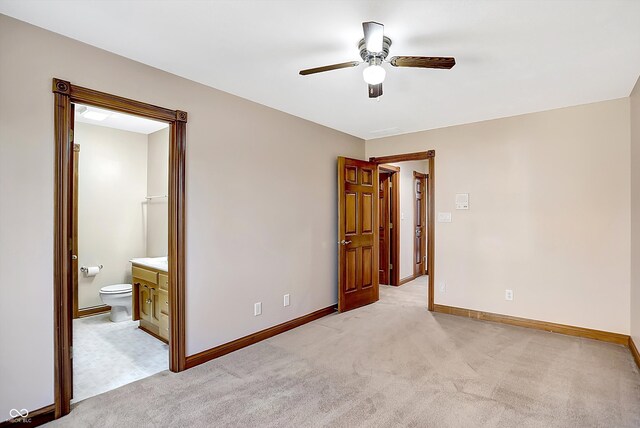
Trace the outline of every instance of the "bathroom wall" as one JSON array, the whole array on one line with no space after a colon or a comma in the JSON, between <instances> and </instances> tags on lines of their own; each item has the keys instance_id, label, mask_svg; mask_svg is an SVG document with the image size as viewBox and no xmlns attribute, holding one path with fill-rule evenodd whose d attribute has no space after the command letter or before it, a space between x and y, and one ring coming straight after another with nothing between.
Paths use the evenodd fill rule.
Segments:
<instances>
[{"instance_id":1,"label":"bathroom wall","mask_svg":"<svg viewBox=\"0 0 640 428\"><path fill-rule=\"evenodd\" d=\"M169 127L148 135L147 174L147 194L151 196L168 195L168 190ZM150 199L146 205L147 213L146 257L158 257L167 256L168 252L168 197Z\"/></svg>"},{"instance_id":2,"label":"bathroom wall","mask_svg":"<svg viewBox=\"0 0 640 428\"><path fill-rule=\"evenodd\" d=\"M78 289L78 307L83 308L102 305L98 290L106 285L130 282L131 267L128 261L135 257L144 257L146 252L144 199L147 191L147 135L89 124L75 122L75 143L80 144L78 176L78 266L95 266L100 264L104 266L97 276L91 278L79 272Z\"/></svg>"},{"instance_id":3,"label":"bathroom wall","mask_svg":"<svg viewBox=\"0 0 640 428\"><path fill-rule=\"evenodd\" d=\"M399 220L400 234L400 279L404 279L413 275L413 269L414 265L413 261L415 240L414 239L414 194L413 183L414 179L413 174L414 171L428 173L428 161L411 161L395 163L394 165L400 167L399 188L400 195L399 200L400 222Z\"/></svg>"}]
</instances>

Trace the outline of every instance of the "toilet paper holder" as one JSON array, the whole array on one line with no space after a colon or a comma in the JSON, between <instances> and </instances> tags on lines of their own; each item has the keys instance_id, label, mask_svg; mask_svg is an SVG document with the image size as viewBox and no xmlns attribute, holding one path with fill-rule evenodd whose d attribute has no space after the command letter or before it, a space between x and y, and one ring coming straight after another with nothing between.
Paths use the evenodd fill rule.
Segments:
<instances>
[{"instance_id":1,"label":"toilet paper holder","mask_svg":"<svg viewBox=\"0 0 640 428\"><path fill-rule=\"evenodd\" d=\"M80 271L84 273L87 273L88 271L88 267L84 266L82 266L81 268L80 266ZM100 265L98 265L99 270L102 270L103 266L101 263Z\"/></svg>"}]
</instances>

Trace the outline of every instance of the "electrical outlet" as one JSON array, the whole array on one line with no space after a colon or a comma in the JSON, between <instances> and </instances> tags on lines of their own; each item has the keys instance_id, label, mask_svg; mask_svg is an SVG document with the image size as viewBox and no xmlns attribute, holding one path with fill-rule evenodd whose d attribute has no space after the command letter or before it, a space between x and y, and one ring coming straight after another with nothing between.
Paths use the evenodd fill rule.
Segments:
<instances>
[{"instance_id":1,"label":"electrical outlet","mask_svg":"<svg viewBox=\"0 0 640 428\"><path fill-rule=\"evenodd\" d=\"M505 289L505 300L512 301L513 299L513 290L511 290L507 289L506 291Z\"/></svg>"},{"instance_id":2,"label":"electrical outlet","mask_svg":"<svg viewBox=\"0 0 640 428\"><path fill-rule=\"evenodd\" d=\"M440 282L439 289L440 287L440 292L442 293L446 293L446 283L444 282Z\"/></svg>"},{"instance_id":3,"label":"electrical outlet","mask_svg":"<svg viewBox=\"0 0 640 428\"><path fill-rule=\"evenodd\" d=\"M290 305L290 295L285 293L283 301L283 306L286 307Z\"/></svg>"},{"instance_id":4,"label":"electrical outlet","mask_svg":"<svg viewBox=\"0 0 640 428\"><path fill-rule=\"evenodd\" d=\"M258 316L261 315L262 311L261 302L258 302L254 304L254 316Z\"/></svg>"}]
</instances>

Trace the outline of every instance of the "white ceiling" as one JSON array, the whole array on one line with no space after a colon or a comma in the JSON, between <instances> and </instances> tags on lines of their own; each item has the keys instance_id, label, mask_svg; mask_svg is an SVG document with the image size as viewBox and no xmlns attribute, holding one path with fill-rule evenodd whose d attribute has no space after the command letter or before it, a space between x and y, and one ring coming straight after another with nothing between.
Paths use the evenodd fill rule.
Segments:
<instances>
[{"instance_id":1,"label":"white ceiling","mask_svg":"<svg viewBox=\"0 0 640 428\"><path fill-rule=\"evenodd\" d=\"M141 62L330 127L368 139L628 96L640 72L640 0L566 0L368 1L237 0L227 1L146 1L0 0L0 12ZM458 64L451 70L400 69L388 66L383 97L378 101L368 99L360 67L303 77L297 74L300 69L359 59L356 44L362 36L361 21L374 20L385 23L385 34L393 40L391 55L455 56Z\"/></svg>"},{"instance_id":2,"label":"white ceiling","mask_svg":"<svg viewBox=\"0 0 640 428\"><path fill-rule=\"evenodd\" d=\"M80 104L76 104L74 118L76 122L86 123L94 125L123 130L147 135L170 126L166 123L128 114L102 109L90 106L85 106ZM100 120L92 119L89 113L98 113L104 118Z\"/></svg>"}]
</instances>

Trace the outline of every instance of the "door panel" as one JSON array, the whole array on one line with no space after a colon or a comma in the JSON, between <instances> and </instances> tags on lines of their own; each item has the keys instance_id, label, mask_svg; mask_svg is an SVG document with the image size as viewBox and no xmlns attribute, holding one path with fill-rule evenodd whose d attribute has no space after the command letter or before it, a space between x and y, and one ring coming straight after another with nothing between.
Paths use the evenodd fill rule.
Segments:
<instances>
[{"instance_id":1,"label":"door panel","mask_svg":"<svg viewBox=\"0 0 640 428\"><path fill-rule=\"evenodd\" d=\"M347 311L377 301L379 296L378 249L378 207L376 206L378 194L378 171L375 163L339 157L338 162L338 181L339 209L338 214L339 276L338 281L339 311Z\"/></svg>"}]
</instances>

